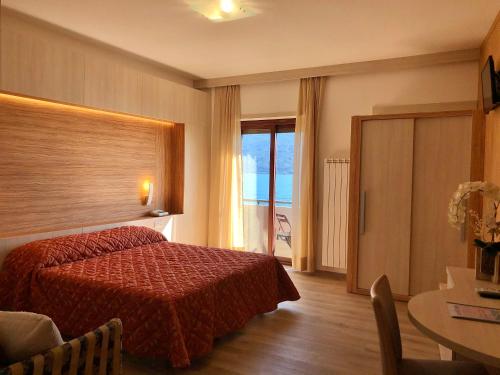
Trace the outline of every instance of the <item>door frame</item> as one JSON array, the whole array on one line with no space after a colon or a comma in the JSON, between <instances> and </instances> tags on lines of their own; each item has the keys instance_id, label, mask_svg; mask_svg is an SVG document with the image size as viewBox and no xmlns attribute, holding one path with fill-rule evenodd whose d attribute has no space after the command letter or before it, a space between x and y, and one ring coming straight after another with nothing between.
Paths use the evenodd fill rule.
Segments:
<instances>
[{"instance_id":1,"label":"door frame","mask_svg":"<svg viewBox=\"0 0 500 375\"><path fill-rule=\"evenodd\" d=\"M464 110L462 111L452 111L379 115L353 116L351 124L351 141L350 158L351 162L349 196L348 242L347 271L347 292L369 295L369 290L358 287L357 281L358 265L358 251L360 208L361 150L362 140L362 125L364 121L377 120L408 119L467 116L472 116L471 154L470 175L470 181L483 180L484 176L484 126L478 111L472 110ZM475 261L475 250L473 242L474 237L472 228L468 226L467 231L468 250L467 255L467 267L473 268ZM481 215L482 211L482 198L474 196L469 199L469 208L474 210ZM405 301L409 300L410 296L394 294L396 299Z\"/></svg>"},{"instance_id":2,"label":"door frame","mask_svg":"<svg viewBox=\"0 0 500 375\"><path fill-rule=\"evenodd\" d=\"M269 188L269 201L268 224L268 255L274 255L275 245L275 186L276 164L276 133L294 132L296 119L294 118L282 118L280 119L246 120L241 120L241 135L263 133L270 134L271 138L270 147L270 159L269 163L270 167ZM291 258L281 257L275 257L283 264L291 265Z\"/></svg>"}]
</instances>

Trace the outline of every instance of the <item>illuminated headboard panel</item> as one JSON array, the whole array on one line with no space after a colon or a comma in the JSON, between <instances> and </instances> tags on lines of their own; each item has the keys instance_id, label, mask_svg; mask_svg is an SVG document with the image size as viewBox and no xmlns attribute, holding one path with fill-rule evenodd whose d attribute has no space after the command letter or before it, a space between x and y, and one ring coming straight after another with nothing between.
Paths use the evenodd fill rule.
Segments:
<instances>
[{"instance_id":1,"label":"illuminated headboard panel","mask_svg":"<svg viewBox=\"0 0 500 375\"><path fill-rule=\"evenodd\" d=\"M183 207L184 150L184 125L171 122L102 111L93 109L0 93L0 238L25 233L52 231L91 225L103 222L132 220L145 216L150 209L159 208L175 213L182 213ZM148 207L143 204L142 184L146 179L154 182L155 194L152 206Z\"/></svg>"}]
</instances>

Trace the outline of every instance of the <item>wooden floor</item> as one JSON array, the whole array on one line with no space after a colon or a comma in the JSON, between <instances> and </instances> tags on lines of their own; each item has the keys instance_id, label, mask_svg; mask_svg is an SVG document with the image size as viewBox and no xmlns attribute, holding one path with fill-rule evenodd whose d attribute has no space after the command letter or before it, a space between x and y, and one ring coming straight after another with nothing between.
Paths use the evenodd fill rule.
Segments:
<instances>
[{"instance_id":1,"label":"wooden floor","mask_svg":"<svg viewBox=\"0 0 500 375\"><path fill-rule=\"evenodd\" d=\"M165 363L134 359L127 356L125 360L124 375L145 374L273 374L306 374L310 375L329 374L359 374L363 375L380 374L379 351L375 321L368 297L346 293L345 281L322 275L308 275L289 271L290 275L301 295L300 301L281 303L277 311L256 317L241 331L216 341L213 352L206 357L193 363L189 369L177 370L172 369ZM435 343L421 335L408 320L405 302L397 304L403 342L404 356L418 358L438 359L438 349Z\"/></svg>"}]
</instances>

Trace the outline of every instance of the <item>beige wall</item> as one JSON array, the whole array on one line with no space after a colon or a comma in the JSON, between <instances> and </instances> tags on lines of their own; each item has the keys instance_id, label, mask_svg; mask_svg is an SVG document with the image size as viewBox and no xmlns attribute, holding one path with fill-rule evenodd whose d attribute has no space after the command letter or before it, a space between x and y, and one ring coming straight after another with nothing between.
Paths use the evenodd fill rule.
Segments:
<instances>
[{"instance_id":1,"label":"beige wall","mask_svg":"<svg viewBox=\"0 0 500 375\"><path fill-rule=\"evenodd\" d=\"M319 207L322 207L323 161L326 157L342 157L349 156L351 116L356 115L370 115L374 106L408 105L434 103L474 101L477 95L477 76L478 68L476 63L460 63L415 69L381 73L331 77L327 81L321 121L318 151L318 181ZM241 86L242 113L244 117L263 117L267 114L282 113L289 114L295 112L298 96L298 80L266 84ZM318 213L317 244L321 250L322 226L322 209ZM321 260L321 251L319 249L317 259Z\"/></svg>"},{"instance_id":2,"label":"beige wall","mask_svg":"<svg viewBox=\"0 0 500 375\"><path fill-rule=\"evenodd\" d=\"M247 118L286 115L295 115L298 99L298 95L299 81L285 81L283 82L269 83L249 85L245 85L241 86L241 104L242 118Z\"/></svg>"},{"instance_id":3,"label":"beige wall","mask_svg":"<svg viewBox=\"0 0 500 375\"><path fill-rule=\"evenodd\" d=\"M483 117L485 133L485 149L484 172L484 179L500 185L500 107L498 107ZM481 47L481 57L480 66L483 67L489 55L493 56L496 71L500 71L500 11L496 19L491 28L490 32L485 39ZM479 92L480 108L482 108L482 89L479 85Z\"/></svg>"},{"instance_id":4,"label":"beige wall","mask_svg":"<svg viewBox=\"0 0 500 375\"><path fill-rule=\"evenodd\" d=\"M2 8L0 62L1 60L0 85L2 90L109 110L165 119L185 123L186 127L185 194L184 214L173 217L169 226L171 240L187 243L206 244L207 238L208 171L210 132L210 98L208 94L192 88L192 83L184 77L176 77L168 70L156 64L63 30Z\"/></svg>"}]
</instances>

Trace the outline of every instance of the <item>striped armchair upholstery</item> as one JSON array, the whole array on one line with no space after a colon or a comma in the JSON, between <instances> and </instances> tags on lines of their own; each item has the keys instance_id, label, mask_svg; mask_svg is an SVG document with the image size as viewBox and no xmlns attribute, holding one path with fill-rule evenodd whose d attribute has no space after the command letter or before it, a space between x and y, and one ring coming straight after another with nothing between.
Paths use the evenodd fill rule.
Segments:
<instances>
[{"instance_id":1,"label":"striped armchair upholstery","mask_svg":"<svg viewBox=\"0 0 500 375\"><path fill-rule=\"evenodd\" d=\"M4 368L0 368L0 375L120 375L122 371L121 345L122 337L122 322L118 319L113 319L95 330L48 351L34 356L24 361L16 363Z\"/></svg>"}]
</instances>

